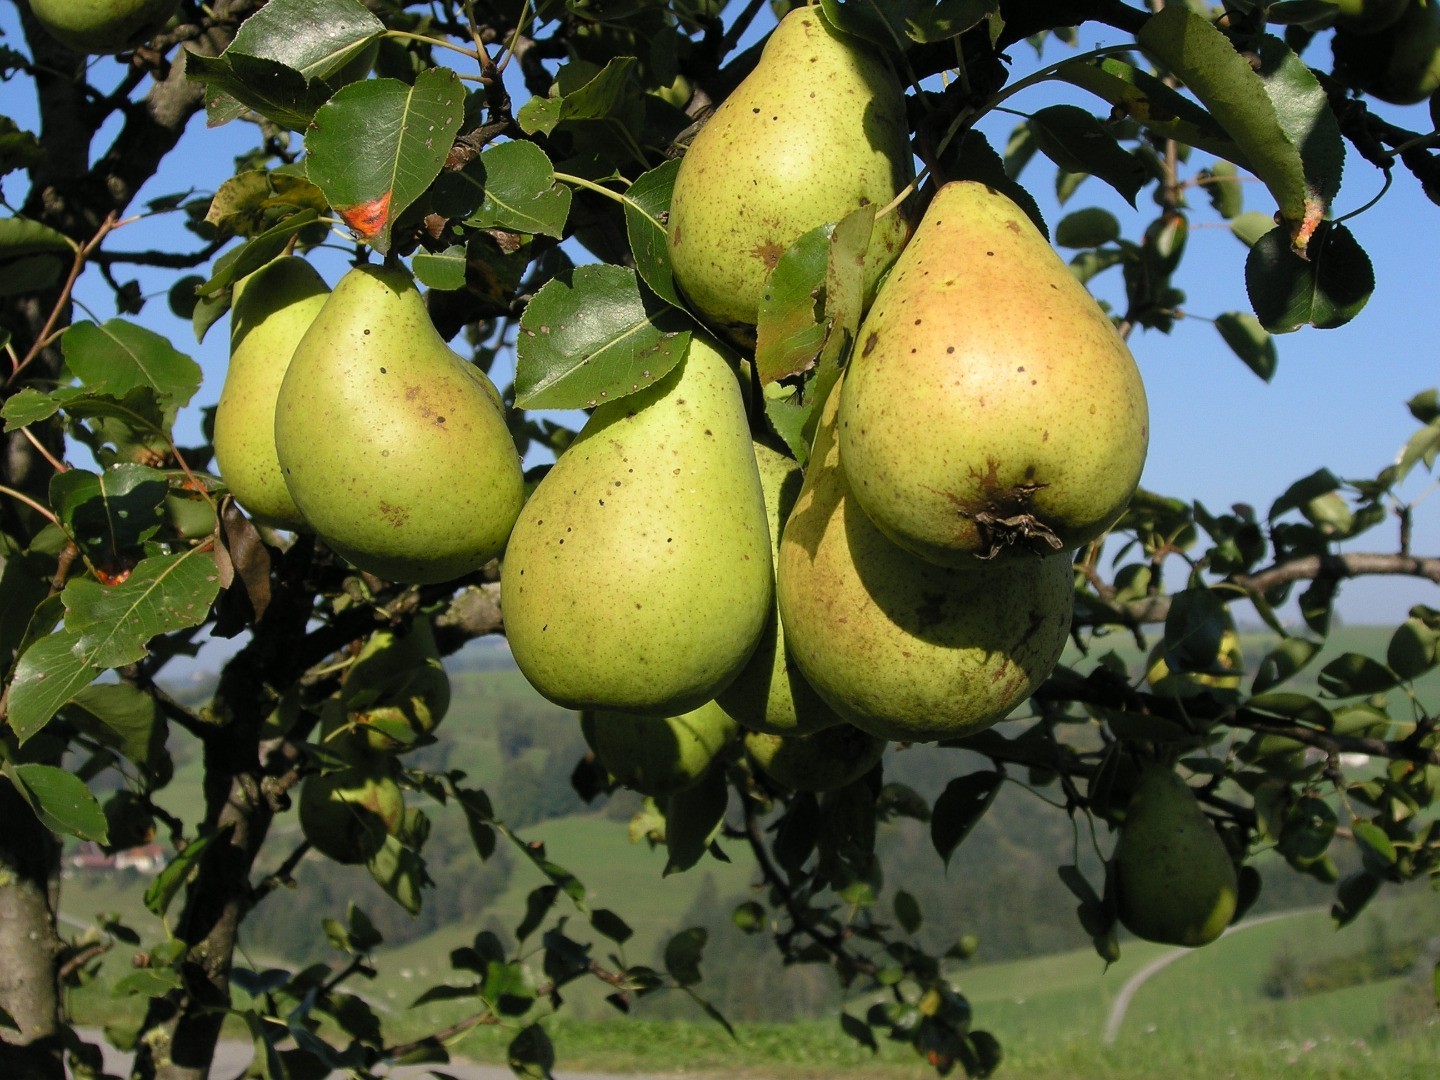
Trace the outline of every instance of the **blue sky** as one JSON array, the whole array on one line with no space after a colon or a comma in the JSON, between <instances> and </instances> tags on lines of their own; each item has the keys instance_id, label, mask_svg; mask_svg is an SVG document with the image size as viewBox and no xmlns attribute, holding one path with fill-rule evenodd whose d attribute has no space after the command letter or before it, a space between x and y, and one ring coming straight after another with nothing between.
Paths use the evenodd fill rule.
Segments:
<instances>
[{"instance_id":1,"label":"blue sky","mask_svg":"<svg viewBox=\"0 0 1440 1080\"><path fill-rule=\"evenodd\" d=\"M1373 260L1378 289L1359 319L1335 331L1306 330L1279 338L1280 364L1272 383L1264 384L1231 354L1208 319L1228 310L1248 310L1242 275L1246 250L1212 212L1203 193L1193 192L1189 248L1176 284L1189 294L1185 309L1196 317L1179 321L1171 335L1139 331L1130 341L1146 382L1152 416L1150 453L1142 483L1156 492L1202 501L1214 512L1248 501L1262 513L1289 483L1323 466L1343 477L1369 478L1391 461L1414 429L1404 400L1440 382L1436 353L1440 334L1440 261L1433 242L1440 214L1408 173L1398 169L1395 183L1379 205L1347 223ZM181 150L141 194L142 199L189 189L209 192L233 171L232 155L247 142L250 128L207 130L198 118ZM1088 179L1063 209L1055 203L1048 164L1038 156L1022 177L1035 194L1051 227L1070 210L1099 205L1116 214L1126 235L1135 239L1155 212L1146 191L1135 211L1099 180ZM1440 592L1424 581L1399 579L1351 582L1342 593L1341 613L1352 622L1399 620L1414 602L1440 607ZM172 317L160 291L140 319L200 360L208 375L187 421L198 425L199 407L215 403L224 375L226 332L223 322L197 347L187 324ZM117 233L110 245L119 250L195 242L172 221L141 222ZM1381 176L1362 161L1351 160L1334 210L1337 217L1365 204L1379 191ZM1006 104L1028 112L1059 101L1092 104L1080 91L1046 84L1021 92ZM1416 509L1415 551L1440 553L1440 525L1432 498ZM28 86L18 79L6 88L4 108L23 126L34 122ZM114 314L110 292L96 277L78 294L101 320ZM1399 124L1424 132L1431 127L1425 107L1397 108L1380 104L1376 109ZM993 113L978 125L1001 148L1017 118ZM1393 550L1396 531L1387 524L1361 540L1356 550ZM1261 184L1247 187L1246 208L1270 213L1274 204ZM1095 280L1097 295L1119 299L1118 268ZM1017 76L1036 67L1033 50L1023 44L1012 49ZM16 10L0 5L0 29L19 46ZM1431 477L1422 471L1404 490L1413 499L1432 488ZM12 202L23 196L25 177L12 174L2 189ZM344 262L338 257L319 266L333 283ZM142 279L147 289L163 290L173 278L168 275ZM1112 40L1086 28L1084 49ZM112 60L95 62L120 72ZM1056 60L1069 49L1046 54Z\"/></svg>"}]
</instances>

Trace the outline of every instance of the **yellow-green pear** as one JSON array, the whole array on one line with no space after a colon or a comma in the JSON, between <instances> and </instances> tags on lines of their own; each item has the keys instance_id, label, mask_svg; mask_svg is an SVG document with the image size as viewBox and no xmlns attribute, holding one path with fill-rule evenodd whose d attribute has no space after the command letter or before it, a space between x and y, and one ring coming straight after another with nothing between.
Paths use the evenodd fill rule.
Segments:
<instances>
[{"instance_id":1,"label":"yellow-green pear","mask_svg":"<svg viewBox=\"0 0 1440 1080\"><path fill-rule=\"evenodd\" d=\"M693 140L676 174L668 222L668 245L675 278L692 307L718 329L738 342L752 342L766 276L786 250L811 228L838 221L862 206L890 204L914 177L902 87L880 50L830 27L817 7L800 7L784 17L767 42L756 67L721 104ZM865 262L867 290L902 249L910 226L902 213L892 212L877 221Z\"/></svg>"},{"instance_id":2,"label":"yellow-green pear","mask_svg":"<svg viewBox=\"0 0 1440 1080\"><path fill-rule=\"evenodd\" d=\"M279 529L306 530L305 521L291 496L281 472L275 446L275 409L280 387L296 347L330 294L329 286L305 259L287 255L268 264L237 282L231 314L230 360L214 418L214 446L216 467L238 502L257 522Z\"/></svg>"},{"instance_id":3,"label":"yellow-green pear","mask_svg":"<svg viewBox=\"0 0 1440 1080\"><path fill-rule=\"evenodd\" d=\"M896 741L929 741L967 736L995 724L1026 699L1051 672L1065 645L1073 608L1073 571L1068 554L990 564L979 570L958 570L923 561L893 544L875 528L852 497L834 428L842 381L825 402L803 488L785 527L779 551L777 593L787 648L809 682L842 718L876 737Z\"/></svg>"},{"instance_id":4,"label":"yellow-green pear","mask_svg":"<svg viewBox=\"0 0 1440 1080\"><path fill-rule=\"evenodd\" d=\"M736 679L717 696L718 705L748 730L782 735L805 735L840 723L840 717L819 697L787 655L777 606L773 606L755 651ZM765 497L773 553L778 559L778 544L786 520L797 496L804 476L796 459L757 440L753 449Z\"/></svg>"},{"instance_id":5,"label":"yellow-green pear","mask_svg":"<svg viewBox=\"0 0 1440 1080\"><path fill-rule=\"evenodd\" d=\"M1148 444L1148 408L1138 366L1107 316L1016 203L977 182L953 182L940 189L862 323L846 378L839 419L841 453L856 501L894 542L940 565L970 567L998 557L1070 551L1101 535L1122 513L1139 482Z\"/></svg>"},{"instance_id":6,"label":"yellow-green pear","mask_svg":"<svg viewBox=\"0 0 1440 1080\"><path fill-rule=\"evenodd\" d=\"M781 735L758 732L746 732L743 742L747 753L763 772L781 786L798 791L824 792L839 789L863 777L882 759L887 743L844 722L816 732L804 735Z\"/></svg>"},{"instance_id":7,"label":"yellow-green pear","mask_svg":"<svg viewBox=\"0 0 1440 1080\"><path fill-rule=\"evenodd\" d=\"M109 54L131 50L146 42L165 26L178 9L180 0L30 0L30 8L37 21L52 37L76 52L94 54Z\"/></svg>"},{"instance_id":8,"label":"yellow-green pear","mask_svg":"<svg viewBox=\"0 0 1440 1080\"><path fill-rule=\"evenodd\" d=\"M1235 915L1238 896L1238 876L1231 855L1186 783L1168 768L1153 764L1144 767L1122 822L1113 858L1118 916L1125 928L1144 940L1184 946L1201 946L1219 937Z\"/></svg>"},{"instance_id":9,"label":"yellow-green pear","mask_svg":"<svg viewBox=\"0 0 1440 1080\"><path fill-rule=\"evenodd\" d=\"M754 651L772 603L772 570L765 504L739 384L729 359L697 333L680 363L652 386L600 406L535 489L514 529L502 566L501 601L507 639L520 670L542 695L563 706L673 716L699 707L732 681Z\"/></svg>"},{"instance_id":10,"label":"yellow-green pear","mask_svg":"<svg viewBox=\"0 0 1440 1080\"><path fill-rule=\"evenodd\" d=\"M433 326L413 278L406 270L361 266L346 273L295 350L277 399L274 440L287 487L306 521L335 551L360 569L394 582L420 583L446 582L480 567L501 552L525 497L520 459L487 376L452 351Z\"/></svg>"},{"instance_id":11,"label":"yellow-green pear","mask_svg":"<svg viewBox=\"0 0 1440 1080\"><path fill-rule=\"evenodd\" d=\"M664 798L699 781L721 750L736 736L738 728L734 721L712 701L679 716L661 717L599 710L586 714L598 760L619 783L654 798Z\"/></svg>"}]
</instances>

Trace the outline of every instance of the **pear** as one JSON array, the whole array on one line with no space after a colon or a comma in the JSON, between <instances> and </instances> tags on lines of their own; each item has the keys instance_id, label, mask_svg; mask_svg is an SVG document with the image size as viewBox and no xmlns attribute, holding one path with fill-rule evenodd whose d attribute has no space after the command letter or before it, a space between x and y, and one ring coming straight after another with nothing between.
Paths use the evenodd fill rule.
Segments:
<instances>
[{"instance_id":1,"label":"pear","mask_svg":"<svg viewBox=\"0 0 1440 1080\"><path fill-rule=\"evenodd\" d=\"M275 447L275 408L279 390L295 348L329 296L330 288L306 260L288 255L263 266L237 283L231 314L230 360L214 418L214 446L216 467L238 502L258 522L275 528L309 531L283 479Z\"/></svg>"},{"instance_id":2,"label":"pear","mask_svg":"<svg viewBox=\"0 0 1440 1080\"><path fill-rule=\"evenodd\" d=\"M29 0L32 13L48 34L69 48L79 53L108 54L129 51L146 42L163 28L179 9L179 0Z\"/></svg>"},{"instance_id":3,"label":"pear","mask_svg":"<svg viewBox=\"0 0 1440 1080\"><path fill-rule=\"evenodd\" d=\"M717 109L693 140L676 174L666 233L675 278L692 308L737 343L752 344L765 278L783 253L811 228L838 221L864 205L886 206L910 183L914 174L901 84L878 50L830 27L816 7L801 7L785 15L767 42L756 67ZM877 221L865 262L866 294L904 246L910 225L901 213L892 212Z\"/></svg>"},{"instance_id":4,"label":"pear","mask_svg":"<svg viewBox=\"0 0 1440 1080\"><path fill-rule=\"evenodd\" d=\"M861 325L838 416L841 454L856 500L886 535L902 546L940 565L969 567L990 558L1072 550L1101 535L1121 514L1139 482L1148 443L1148 410L1139 370L1109 319L1016 203L980 182L953 182L940 189Z\"/></svg>"},{"instance_id":5,"label":"pear","mask_svg":"<svg viewBox=\"0 0 1440 1080\"><path fill-rule=\"evenodd\" d=\"M334 550L360 569L392 581L421 584L447 581L479 568L501 551L525 497L520 459L487 376L453 352L435 329L412 277L406 270L361 266L346 273L294 351L276 402L275 443L287 487L306 521Z\"/></svg>"},{"instance_id":6,"label":"pear","mask_svg":"<svg viewBox=\"0 0 1440 1080\"><path fill-rule=\"evenodd\" d=\"M787 648L812 687L843 719L878 738L900 741L929 741L967 736L995 724L1026 698L1052 670L1065 646L1073 607L1072 565L1064 553L1035 559L993 564L971 571L938 566L903 551L878 531L852 497L834 431L844 380L835 386L824 406L801 493L786 524L779 551L777 595Z\"/></svg>"},{"instance_id":7,"label":"pear","mask_svg":"<svg viewBox=\"0 0 1440 1080\"><path fill-rule=\"evenodd\" d=\"M679 716L659 717L600 710L586 714L598 760L620 784L661 800L698 782L721 751L736 735L738 728L734 721L712 701Z\"/></svg>"},{"instance_id":8,"label":"pear","mask_svg":"<svg viewBox=\"0 0 1440 1080\"><path fill-rule=\"evenodd\" d=\"M365 862L379 852L387 835L394 835L403 823L405 811L403 794L393 775L390 759L377 756L307 777L301 784L299 799L299 819L304 835L317 850L338 862L352 864Z\"/></svg>"},{"instance_id":9,"label":"pear","mask_svg":"<svg viewBox=\"0 0 1440 1080\"><path fill-rule=\"evenodd\" d=\"M1238 895L1238 876L1229 851L1185 782L1168 768L1152 764L1144 767L1121 825L1113 859L1118 916L1123 926L1144 940L1184 946L1201 946L1219 937L1235 915Z\"/></svg>"},{"instance_id":10,"label":"pear","mask_svg":"<svg viewBox=\"0 0 1440 1080\"><path fill-rule=\"evenodd\" d=\"M785 649L783 629L777 607L773 605L756 649L740 674L716 699L721 708L748 730L779 735L800 735L812 733L842 722L820 698L791 661ZM773 554L778 560L778 545L785 521L797 497L804 476L796 459L756 440L754 451L766 504Z\"/></svg>"},{"instance_id":11,"label":"pear","mask_svg":"<svg viewBox=\"0 0 1440 1080\"><path fill-rule=\"evenodd\" d=\"M704 704L734 679L755 649L772 604L772 564L765 504L739 384L730 362L713 343L696 334L680 364L649 387L600 406L536 488L515 527L502 565L501 600L507 638L519 668L541 694L564 707L675 716Z\"/></svg>"},{"instance_id":12,"label":"pear","mask_svg":"<svg viewBox=\"0 0 1440 1080\"><path fill-rule=\"evenodd\" d=\"M844 787L866 775L882 758L887 745L885 741L874 737L848 724L841 723L807 735L779 735L748 731L744 737L745 750L763 772L782 787L797 791L824 792Z\"/></svg>"}]
</instances>

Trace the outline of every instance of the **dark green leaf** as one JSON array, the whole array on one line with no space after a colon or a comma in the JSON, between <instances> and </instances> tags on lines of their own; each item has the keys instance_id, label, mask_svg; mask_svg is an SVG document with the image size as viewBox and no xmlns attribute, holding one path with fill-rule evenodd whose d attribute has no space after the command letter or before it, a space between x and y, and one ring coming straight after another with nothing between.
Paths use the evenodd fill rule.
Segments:
<instances>
[{"instance_id":1,"label":"dark green leaf","mask_svg":"<svg viewBox=\"0 0 1440 1080\"><path fill-rule=\"evenodd\" d=\"M610 59L602 70L578 87L570 88L558 79L550 97L534 97L522 107L517 117L521 127L527 134L551 134L560 123L568 121L602 121L610 123L624 116L623 106L628 100L638 102L639 89L633 78L633 69L638 60L632 56L618 56Z\"/></svg>"},{"instance_id":2,"label":"dark green leaf","mask_svg":"<svg viewBox=\"0 0 1440 1080\"><path fill-rule=\"evenodd\" d=\"M1374 289L1374 271L1368 256L1344 225L1323 221L1317 228L1308 248L1308 259L1295 253L1284 230L1276 227L1255 242L1246 261L1245 276L1250 301L1263 327L1273 333L1288 333L1308 324L1323 329L1339 327L1354 318L1364 307Z\"/></svg>"},{"instance_id":3,"label":"dark green leaf","mask_svg":"<svg viewBox=\"0 0 1440 1080\"><path fill-rule=\"evenodd\" d=\"M329 80L348 65L365 54L368 48L385 30L384 25L357 0L272 0L243 22L223 55L228 58L241 54L273 60L299 72L308 79Z\"/></svg>"},{"instance_id":4,"label":"dark green leaf","mask_svg":"<svg viewBox=\"0 0 1440 1080\"><path fill-rule=\"evenodd\" d=\"M1319 730L1330 730L1334 724L1334 718L1330 711L1319 702L1302 694L1294 693L1275 692L1255 695L1246 702L1246 709L1288 720L1296 721Z\"/></svg>"},{"instance_id":5,"label":"dark green leaf","mask_svg":"<svg viewBox=\"0 0 1440 1080\"><path fill-rule=\"evenodd\" d=\"M21 130L9 116L0 116L0 177L19 169L28 169L42 161L45 156L45 151L32 131Z\"/></svg>"},{"instance_id":6,"label":"dark green leaf","mask_svg":"<svg viewBox=\"0 0 1440 1080\"><path fill-rule=\"evenodd\" d=\"M61 256L68 262L75 253L76 245L63 234L37 221L21 217L0 218L0 262L38 254L47 254Z\"/></svg>"},{"instance_id":7,"label":"dark green leaf","mask_svg":"<svg viewBox=\"0 0 1440 1080\"><path fill-rule=\"evenodd\" d=\"M107 842L107 821L99 803L80 778L65 769L42 764L19 764L6 762L3 767L4 773L44 826L53 832L102 843Z\"/></svg>"},{"instance_id":8,"label":"dark green leaf","mask_svg":"<svg viewBox=\"0 0 1440 1080\"><path fill-rule=\"evenodd\" d=\"M186 57L185 77L204 84L208 124L212 127L226 123L242 114L245 108L252 109L278 125L296 131L303 131L330 95L330 90L323 82L307 80L303 74L277 61L240 54L212 57L192 50Z\"/></svg>"},{"instance_id":9,"label":"dark green leaf","mask_svg":"<svg viewBox=\"0 0 1440 1080\"><path fill-rule=\"evenodd\" d=\"M1148 173L1141 161L1121 147L1112 133L1088 111L1071 105L1055 105L1037 111L1030 119L1030 129L1039 148L1062 170L1069 173L1095 175L1109 184L1133 205L1140 188L1148 181Z\"/></svg>"},{"instance_id":10,"label":"dark green leaf","mask_svg":"<svg viewBox=\"0 0 1440 1080\"><path fill-rule=\"evenodd\" d=\"M977 771L951 780L935 802L930 824L932 844L947 866L952 854L978 822L995 799L1002 782L1001 774L991 771Z\"/></svg>"},{"instance_id":11,"label":"dark green leaf","mask_svg":"<svg viewBox=\"0 0 1440 1080\"><path fill-rule=\"evenodd\" d=\"M160 997L181 985L181 975L172 967L153 967L130 972L116 982L111 989L111 994L118 997L127 996Z\"/></svg>"},{"instance_id":12,"label":"dark green leaf","mask_svg":"<svg viewBox=\"0 0 1440 1080\"><path fill-rule=\"evenodd\" d=\"M561 894L559 888L552 883L537 887L528 894L526 900L526 914L516 929L517 940L523 941L537 930Z\"/></svg>"},{"instance_id":13,"label":"dark green leaf","mask_svg":"<svg viewBox=\"0 0 1440 1080\"><path fill-rule=\"evenodd\" d=\"M172 859L149 886L145 889L144 900L146 908L156 916L163 917L170 904L184 886L192 871L197 867L202 856L216 838L227 834L212 832L197 837Z\"/></svg>"},{"instance_id":14,"label":"dark green leaf","mask_svg":"<svg viewBox=\"0 0 1440 1080\"><path fill-rule=\"evenodd\" d=\"M1252 687L1252 694L1260 694L1285 681L1309 664L1321 649L1321 644L1303 637L1293 636L1284 639L1271 650L1258 665Z\"/></svg>"},{"instance_id":15,"label":"dark green leaf","mask_svg":"<svg viewBox=\"0 0 1440 1080\"><path fill-rule=\"evenodd\" d=\"M693 927L673 935L668 941L664 950L664 966L671 976L680 986L692 986L701 982L702 978L699 967L708 938L708 932L702 927Z\"/></svg>"},{"instance_id":16,"label":"dark green leaf","mask_svg":"<svg viewBox=\"0 0 1440 1080\"><path fill-rule=\"evenodd\" d=\"M518 1076L533 1078L537 1080L549 1080L555 1061L554 1049L550 1037L539 1024L531 1024L520 1031L509 1044L507 1055L509 1067Z\"/></svg>"},{"instance_id":17,"label":"dark green leaf","mask_svg":"<svg viewBox=\"0 0 1440 1080\"><path fill-rule=\"evenodd\" d=\"M878 1052L879 1046L869 1026L863 1021L842 1010L839 1015L842 1028L847 1035L858 1043L874 1052Z\"/></svg>"},{"instance_id":18,"label":"dark green leaf","mask_svg":"<svg viewBox=\"0 0 1440 1080\"><path fill-rule=\"evenodd\" d=\"M217 259L211 277L196 290L202 301L194 317L197 340L202 340L205 332L228 309L229 303L226 293L236 282L264 266L286 250L297 233L316 222L319 215L314 209L300 211Z\"/></svg>"},{"instance_id":19,"label":"dark green leaf","mask_svg":"<svg viewBox=\"0 0 1440 1080\"><path fill-rule=\"evenodd\" d=\"M623 944L633 936L633 929L618 915L609 909L601 908L591 913L591 925L600 933L609 939L619 944Z\"/></svg>"},{"instance_id":20,"label":"dark green leaf","mask_svg":"<svg viewBox=\"0 0 1440 1080\"><path fill-rule=\"evenodd\" d=\"M893 899L893 906L897 920L905 931L910 934L917 933L922 921L922 913L916 898L910 893L902 889L897 891Z\"/></svg>"},{"instance_id":21,"label":"dark green leaf","mask_svg":"<svg viewBox=\"0 0 1440 1080\"><path fill-rule=\"evenodd\" d=\"M163 523L163 506L168 490L166 474L142 465L121 464L100 474L80 469L71 469L55 475L50 483L50 501L63 527L93 562L109 567L119 566L124 558L157 532Z\"/></svg>"},{"instance_id":22,"label":"dark green leaf","mask_svg":"<svg viewBox=\"0 0 1440 1080\"><path fill-rule=\"evenodd\" d=\"M666 805L666 840L668 856L663 875L686 871L696 865L710 847L722 824L728 800L728 785L721 769L710 769L699 782L672 795Z\"/></svg>"},{"instance_id":23,"label":"dark green leaf","mask_svg":"<svg viewBox=\"0 0 1440 1080\"><path fill-rule=\"evenodd\" d=\"M1073 248L1093 248L1117 240L1120 236L1120 225L1114 215L1100 208L1090 208L1070 213L1057 224L1053 240L1059 246Z\"/></svg>"},{"instance_id":24,"label":"dark green leaf","mask_svg":"<svg viewBox=\"0 0 1440 1080\"><path fill-rule=\"evenodd\" d=\"M170 778L171 762L165 747L168 726L154 697L137 687L123 683L97 683L80 690L64 708L65 718L91 738L113 749L136 767L155 786L164 785Z\"/></svg>"},{"instance_id":25,"label":"dark green leaf","mask_svg":"<svg viewBox=\"0 0 1440 1080\"><path fill-rule=\"evenodd\" d=\"M759 308L755 362L763 384L811 370L825 342L824 309L823 301L833 223L812 229L799 238L779 259L767 277Z\"/></svg>"},{"instance_id":26,"label":"dark green leaf","mask_svg":"<svg viewBox=\"0 0 1440 1080\"><path fill-rule=\"evenodd\" d=\"M1317 675L1317 684L1326 692L1336 697L1346 697L1383 692L1394 688L1399 683L1399 677L1385 665L1359 653L1347 652L1326 664Z\"/></svg>"},{"instance_id":27,"label":"dark green leaf","mask_svg":"<svg viewBox=\"0 0 1440 1080\"><path fill-rule=\"evenodd\" d=\"M1397 853L1393 843L1382 828L1369 821L1356 819L1351 824L1351 831L1367 859L1378 863L1381 868L1393 867L1397 859Z\"/></svg>"},{"instance_id":28,"label":"dark green leaf","mask_svg":"<svg viewBox=\"0 0 1440 1080\"><path fill-rule=\"evenodd\" d=\"M997 23L1000 15L1000 0L915 0L902 5L906 9L905 30L907 37L918 43L931 43L953 39L988 18Z\"/></svg>"},{"instance_id":29,"label":"dark green leaf","mask_svg":"<svg viewBox=\"0 0 1440 1080\"><path fill-rule=\"evenodd\" d=\"M418 852L394 836L386 836L383 845L367 862L367 868L377 884L406 911L413 915L418 914L422 904L423 888L429 881L424 861Z\"/></svg>"},{"instance_id":30,"label":"dark green leaf","mask_svg":"<svg viewBox=\"0 0 1440 1080\"><path fill-rule=\"evenodd\" d=\"M1209 672L1215 670L1224 632L1232 625L1225 603L1210 588L1188 588L1174 595L1165 621L1165 660L1168 667L1175 672Z\"/></svg>"},{"instance_id":31,"label":"dark green leaf","mask_svg":"<svg viewBox=\"0 0 1440 1080\"><path fill-rule=\"evenodd\" d=\"M640 277L655 294L676 307L683 306L676 291L670 261L665 222L671 200L679 159L673 159L641 175L626 191L624 209L628 238Z\"/></svg>"},{"instance_id":32,"label":"dark green leaf","mask_svg":"<svg viewBox=\"0 0 1440 1080\"><path fill-rule=\"evenodd\" d=\"M76 694L99 675L99 670L88 661L79 647L77 634L63 631L37 640L20 656L10 688L9 723L19 741L23 743L42 729L52 716Z\"/></svg>"},{"instance_id":33,"label":"dark green leaf","mask_svg":"<svg viewBox=\"0 0 1440 1080\"><path fill-rule=\"evenodd\" d=\"M863 38L886 49L902 51L909 46L906 21L906 13L917 4L913 0L822 0L820 6L827 22L844 32Z\"/></svg>"},{"instance_id":34,"label":"dark green leaf","mask_svg":"<svg viewBox=\"0 0 1440 1080\"><path fill-rule=\"evenodd\" d=\"M1200 171L1199 179L1216 212L1227 221L1231 221L1243 213L1244 184L1239 176L1235 165L1228 161L1220 161L1208 169Z\"/></svg>"},{"instance_id":35,"label":"dark green leaf","mask_svg":"<svg viewBox=\"0 0 1440 1080\"><path fill-rule=\"evenodd\" d=\"M591 265L564 272L545 284L529 303L522 318L517 348L516 407L558 409L593 407L648 386L667 374L681 360L690 341L689 321L645 289L634 271L614 265Z\"/></svg>"},{"instance_id":36,"label":"dark green leaf","mask_svg":"<svg viewBox=\"0 0 1440 1080\"><path fill-rule=\"evenodd\" d=\"M1273 339L1254 315L1242 312L1229 312L1216 317L1215 325L1222 338L1235 354L1262 380L1269 382L1273 376L1277 365L1277 350Z\"/></svg>"},{"instance_id":37,"label":"dark green leaf","mask_svg":"<svg viewBox=\"0 0 1440 1080\"><path fill-rule=\"evenodd\" d=\"M1366 871L1357 871L1342 879L1337 888L1336 900L1331 909L1331 914L1339 927L1343 927L1354 921L1378 892L1383 883L1382 879Z\"/></svg>"},{"instance_id":38,"label":"dark green leaf","mask_svg":"<svg viewBox=\"0 0 1440 1080\"><path fill-rule=\"evenodd\" d=\"M454 180L480 188L480 204L466 219L466 224L476 229L499 228L521 233L561 237L569 214L572 196L569 188L556 182L551 161L539 147L525 140L511 140L488 148Z\"/></svg>"},{"instance_id":39,"label":"dark green leaf","mask_svg":"<svg viewBox=\"0 0 1440 1080\"><path fill-rule=\"evenodd\" d=\"M398 216L428 189L442 169L464 116L465 93L455 73L445 68L430 68L418 75L413 86L394 79L369 79L343 87L316 114L305 136L308 175L355 235L382 253L389 250L391 225Z\"/></svg>"},{"instance_id":40,"label":"dark green leaf","mask_svg":"<svg viewBox=\"0 0 1440 1080\"><path fill-rule=\"evenodd\" d=\"M1432 669L1437 662L1437 642L1440 636L1425 620L1412 615L1394 631L1387 647L1387 666L1403 679L1415 679Z\"/></svg>"}]
</instances>

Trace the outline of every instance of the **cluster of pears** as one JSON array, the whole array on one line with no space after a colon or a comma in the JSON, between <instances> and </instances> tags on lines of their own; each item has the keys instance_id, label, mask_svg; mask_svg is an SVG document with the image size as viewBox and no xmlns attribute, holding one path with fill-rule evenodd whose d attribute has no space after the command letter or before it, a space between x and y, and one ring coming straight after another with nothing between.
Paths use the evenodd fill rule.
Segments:
<instances>
[{"instance_id":1,"label":"cluster of pears","mask_svg":"<svg viewBox=\"0 0 1440 1080\"><path fill-rule=\"evenodd\" d=\"M354 566L388 580L419 584L447 581L479 568L501 552L524 499L523 475L501 397L486 375L452 351L436 330L411 275L406 270L362 265L347 272L332 292L304 259L286 255L238 282L232 313L231 358L215 417L216 466L237 500L258 522L274 527L315 533Z\"/></svg>"},{"instance_id":2,"label":"cluster of pears","mask_svg":"<svg viewBox=\"0 0 1440 1080\"><path fill-rule=\"evenodd\" d=\"M657 797L687 788L728 755L744 752L758 771L797 789L847 783L874 767L888 742L961 738L1003 719L1051 672L1067 639L1073 603L1072 552L1111 526L1134 491L1144 461L1148 421L1138 369L1106 316L1017 206L982 184L945 185L914 229L901 212L913 173L901 85L881 55L830 27L817 7L800 8L783 18L754 69L696 136L676 174L667 241L678 289L715 336L696 332L681 363L652 387L599 407L531 496L512 532L501 570L505 630L519 668L546 698L582 712L587 736L610 775ZM720 343L751 343L769 270L804 232L870 204L890 209L878 218L864 265L873 301L845 374L821 408L807 470L752 432L742 391L749 362Z\"/></svg>"},{"instance_id":3,"label":"cluster of pears","mask_svg":"<svg viewBox=\"0 0 1440 1080\"><path fill-rule=\"evenodd\" d=\"M408 818L395 755L433 741L433 733L450 705L450 688L428 618L418 617L403 631L384 629L375 631L350 663L340 691L323 703L320 721L321 770L302 780L299 798L299 819L304 835L317 850L342 864L364 863L376 857L388 838L402 835Z\"/></svg>"}]
</instances>

